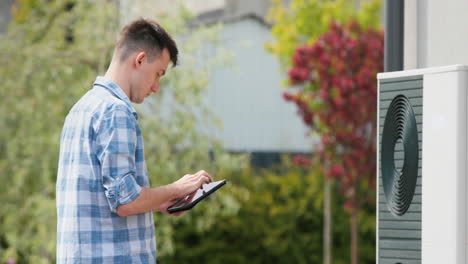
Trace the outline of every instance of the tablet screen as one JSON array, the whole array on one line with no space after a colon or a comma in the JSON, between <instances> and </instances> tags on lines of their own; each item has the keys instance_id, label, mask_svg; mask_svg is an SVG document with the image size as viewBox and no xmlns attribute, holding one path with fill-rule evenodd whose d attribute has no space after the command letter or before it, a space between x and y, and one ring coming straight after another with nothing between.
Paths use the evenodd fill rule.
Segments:
<instances>
[{"instance_id":1,"label":"tablet screen","mask_svg":"<svg viewBox=\"0 0 468 264\"><path fill-rule=\"evenodd\" d=\"M220 181L212 182L207 184L203 184L202 187L195 192L186 196L186 197L178 201L169 207L168 210L169 212L177 210L178 208L186 210L191 208L202 199L206 197L216 190L217 189L226 183L225 179Z\"/></svg>"}]
</instances>

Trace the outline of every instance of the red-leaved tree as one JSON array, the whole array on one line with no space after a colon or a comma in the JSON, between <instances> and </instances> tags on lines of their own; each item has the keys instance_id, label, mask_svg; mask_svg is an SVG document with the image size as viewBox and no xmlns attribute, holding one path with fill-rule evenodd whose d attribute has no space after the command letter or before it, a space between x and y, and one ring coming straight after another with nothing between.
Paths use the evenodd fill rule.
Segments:
<instances>
[{"instance_id":1,"label":"red-leaved tree","mask_svg":"<svg viewBox=\"0 0 468 264\"><path fill-rule=\"evenodd\" d=\"M283 93L284 99L295 103L303 120L321 139L315 156L319 159L327 178L335 180L346 200L344 207L350 213L351 235L351 263L358 263L358 211L363 205L374 197L376 164L376 110L377 104L376 73L383 71L383 32L371 28L363 29L355 22L351 22L346 25L333 22L328 32L322 35L311 45L298 46L293 56L293 66L289 71L290 82L298 88L293 91ZM298 158L295 160L303 165L309 164L304 158Z\"/></svg>"}]
</instances>

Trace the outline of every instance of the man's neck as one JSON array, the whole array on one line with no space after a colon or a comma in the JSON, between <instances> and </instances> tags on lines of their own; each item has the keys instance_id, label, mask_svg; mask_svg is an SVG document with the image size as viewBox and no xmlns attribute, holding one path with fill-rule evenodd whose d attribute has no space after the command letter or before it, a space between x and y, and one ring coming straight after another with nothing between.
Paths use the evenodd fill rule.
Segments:
<instances>
[{"instance_id":1,"label":"man's neck","mask_svg":"<svg viewBox=\"0 0 468 264\"><path fill-rule=\"evenodd\" d=\"M115 64L116 63L112 62L111 63L104 77L114 82L115 83L124 91L128 98L130 98L130 83L127 76L128 76L128 71L123 66Z\"/></svg>"}]
</instances>

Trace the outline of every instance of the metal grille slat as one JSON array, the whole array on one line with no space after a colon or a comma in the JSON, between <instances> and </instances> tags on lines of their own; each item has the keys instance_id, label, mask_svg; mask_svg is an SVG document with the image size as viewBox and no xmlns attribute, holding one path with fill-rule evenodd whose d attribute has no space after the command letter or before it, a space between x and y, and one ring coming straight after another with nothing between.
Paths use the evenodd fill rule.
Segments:
<instances>
[{"instance_id":1,"label":"metal grille slat","mask_svg":"<svg viewBox=\"0 0 468 264\"><path fill-rule=\"evenodd\" d=\"M381 158L381 153L378 153L379 170L378 172L379 182L378 193L379 197L378 212L378 241L379 253L378 260L380 264L392 264L399 263L412 264L421 263L421 218L422 210L421 206L422 192L422 159L422 126L423 104L422 90L423 80L422 76L412 76L378 80L380 84L379 97L379 150L382 151L382 135L386 116L393 99L397 96L402 95L407 98L414 114L417 130L417 136L419 147L419 162L417 172L416 186L414 190L414 194L407 210L403 215L397 216L390 211L387 202L382 183ZM405 153L403 147L397 144L396 151L393 155L395 167L397 169L401 169L404 163Z\"/></svg>"}]
</instances>

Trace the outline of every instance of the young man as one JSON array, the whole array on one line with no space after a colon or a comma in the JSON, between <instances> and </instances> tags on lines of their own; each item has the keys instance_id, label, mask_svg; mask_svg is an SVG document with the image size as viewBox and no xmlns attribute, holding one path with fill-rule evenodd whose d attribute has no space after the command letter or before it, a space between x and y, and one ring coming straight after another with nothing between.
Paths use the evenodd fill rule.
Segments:
<instances>
[{"instance_id":1,"label":"young man","mask_svg":"<svg viewBox=\"0 0 468 264\"><path fill-rule=\"evenodd\" d=\"M72 108L66 119L62 133L56 192L58 218L57 235L57 263L156 263L155 232L152 211L166 212L167 207L177 199L184 197L211 181L211 176L204 171L186 175L174 183L154 188L150 187L144 156L143 141L138 121L138 116L131 103L142 103L146 97L158 91L160 78L165 74L170 61L174 67L177 63L178 51L175 42L160 25L153 21L141 19L126 26L121 33L115 49L111 63L105 75L97 78L92 89L85 94Z\"/></svg>"}]
</instances>

